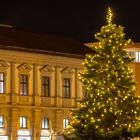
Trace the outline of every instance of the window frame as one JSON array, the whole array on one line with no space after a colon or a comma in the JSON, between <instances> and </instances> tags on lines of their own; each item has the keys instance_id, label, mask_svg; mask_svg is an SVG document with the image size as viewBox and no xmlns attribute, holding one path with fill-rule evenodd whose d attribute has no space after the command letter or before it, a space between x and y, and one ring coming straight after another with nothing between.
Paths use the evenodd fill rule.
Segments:
<instances>
[{"instance_id":1,"label":"window frame","mask_svg":"<svg viewBox=\"0 0 140 140\"><path fill-rule=\"evenodd\" d=\"M43 97L50 97L50 77L49 76L43 76L41 77L41 96L43 96ZM43 78L45 79L43 80ZM44 82L45 81L45 82Z\"/></svg>"},{"instance_id":2,"label":"window frame","mask_svg":"<svg viewBox=\"0 0 140 140\"><path fill-rule=\"evenodd\" d=\"M2 78L4 79L0 79L0 94L3 94L5 91L5 73L4 72L0 72L0 74L3 74ZM2 84L2 89L1 86L1 82ZM1 93L1 91L2 91L2 92Z\"/></svg>"},{"instance_id":3,"label":"window frame","mask_svg":"<svg viewBox=\"0 0 140 140\"><path fill-rule=\"evenodd\" d=\"M87 99L89 96L89 95L86 91L84 92L83 93L83 99Z\"/></svg>"},{"instance_id":4,"label":"window frame","mask_svg":"<svg viewBox=\"0 0 140 140\"><path fill-rule=\"evenodd\" d=\"M41 128L44 129L49 129L49 123L50 123L48 118L44 117L42 119L42 123Z\"/></svg>"},{"instance_id":5,"label":"window frame","mask_svg":"<svg viewBox=\"0 0 140 140\"><path fill-rule=\"evenodd\" d=\"M28 128L27 127L27 118L25 117L20 117L19 123L19 127L22 129Z\"/></svg>"},{"instance_id":6,"label":"window frame","mask_svg":"<svg viewBox=\"0 0 140 140\"><path fill-rule=\"evenodd\" d=\"M4 117L2 116L0 116L0 128L4 128Z\"/></svg>"},{"instance_id":7,"label":"window frame","mask_svg":"<svg viewBox=\"0 0 140 140\"><path fill-rule=\"evenodd\" d=\"M69 119L65 118L63 120L63 129L66 129L68 126L70 122Z\"/></svg>"},{"instance_id":8,"label":"window frame","mask_svg":"<svg viewBox=\"0 0 140 140\"><path fill-rule=\"evenodd\" d=\"M63 98L70 98L71 90L71 79L69 78L63 78Z\"/></svg>"},{"instance_id":9,"label":"window frame","mask_svg":"<svg viewBox=\"0 0 140 140\"><path fill-rule=\"evenodd\" d=\"M19 79L20 81L19 82L20 82L20 95L22 95L22 96L27 96L28 95L28 75L25 74L20 74L20 79ZM24 79L24 78L26 78ZM26 80L25 79L26 79ZM25 81L24 81L25 80ZM21 92L22 91L22 92Z\"/></svg>"},{"instance_id":10,"label":"window frame","mask_svg":"<svg viewBox=\"0 0 140 140\"><path fill-rule=\"evenodd\" d=\"M140 63L140 51L136 51L135 55L136 55L135 59L136 63Z\"/></svg>"},{"instance_id":11,"label":"window frame","mask_svg":"<svg viewBox=\"0 0 140 140\"><path fill-rule=\"evenodd\" d=\"M136 57L135 56L135 52L133 51L128 51L128 55L132 58Z\"/></svg>"}]
</instances>

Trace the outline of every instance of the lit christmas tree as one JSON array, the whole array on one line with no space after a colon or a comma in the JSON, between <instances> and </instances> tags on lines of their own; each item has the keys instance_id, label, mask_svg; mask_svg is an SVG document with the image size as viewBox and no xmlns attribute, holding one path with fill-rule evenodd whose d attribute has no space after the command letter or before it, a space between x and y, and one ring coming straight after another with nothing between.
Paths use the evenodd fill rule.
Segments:
<instances>
[{"instance_id":1,"label":"lit christmas tree","mask_svg":"<svg viewBox=\"0 0 140 140\"><path fill-rule=\"evenodd\" d=\"M132 135L140 123L140 107L138 99L134 94L135 92L135 82L133 76L132 70L131 70L128 65L130 63L134 60L128 56L127 52L122 48L131 43L131 39L125 39L125 34L123 31L124 28L113 23L112 22L112 12L110 8L108 8L107 21L107 25L103 26L99 33L95 34L95 38L99 40L99 46L93 48L96 52L96 54L87 54L84 63L85 69L81 72L79 77L87 94L88 94L88 98L84 99L80 102L80 108L72 112L73 120L70 124L69 128L65 131L65 135L73 136L80 140L106 139L118 139L122 137L128 138L127 137Z\"/></svg>"}]
</instances>

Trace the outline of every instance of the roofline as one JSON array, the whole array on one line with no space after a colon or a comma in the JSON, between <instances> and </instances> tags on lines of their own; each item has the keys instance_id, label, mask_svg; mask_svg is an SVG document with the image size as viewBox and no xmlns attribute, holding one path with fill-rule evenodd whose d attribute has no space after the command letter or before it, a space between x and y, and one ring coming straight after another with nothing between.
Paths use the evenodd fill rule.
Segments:
<instances>
[{"instance_id":1,"label":"roofline","mask_svg":"<svg viewBox=\"0 0 140 140\"><path fill-rule=\"evenodd\" d=\"M140 42L138 42L134 43L136 42L133 43L123 47L125 48L123 49L132 48L140 48ZM99 46L99 42L90 42L83 44L87 46L90 48L97 46Z\"/></svg>"},{"instance_id":2,"label":"roofline","mask_svg":"<svg viewBox=\"0 0 140 140\"><path fill-rule=\"evenodd\" d=\"M41 54L45 54L59 56L69 57L76 58L84 59L85 57L85 55L80 55L68 53L57 52L44 50L35 49L31 48L27 48L14 46L10 46L0 45L0 49L9 50L17 51L26 52L37 53Z\"/></svg>"}]
</instances>

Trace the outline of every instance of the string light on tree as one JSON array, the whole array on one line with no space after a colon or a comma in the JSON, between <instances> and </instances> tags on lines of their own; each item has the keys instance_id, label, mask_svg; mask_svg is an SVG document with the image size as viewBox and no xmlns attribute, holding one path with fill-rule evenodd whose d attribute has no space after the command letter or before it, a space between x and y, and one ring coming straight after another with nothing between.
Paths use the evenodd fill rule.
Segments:
<instances>
[{"instance_id":1,"label":"string light on tree","mask_svg":"<svg viewBox=\"0 0 140 140\"><path fill-rule=\"evenodd\" d=\"M107 20L107 24L101 28L99 33L95 34L95 38L99 41L99 46L91 49L95 50L96 54L86 54L85 60L83 64L85 68L80 74L80 79L86 92L88 95L88 97L80 101L80 108L71 112L75 120L70 124L71 128L71 134L77 137L81 140L97 139L101 139L105 138L108 139L112 136L112 140L116 137L118 137L114 139L119 139L118 133L123 137L123 129L128 133L133 132L138 126L136 125L140 124L140 105L137 97L135 97L135 83L132 72L128 66L129 62L130 63L134 61L129 57L127 52L122 48L131 43L131 39L126 39L124 31L124 28L119 25L112 23L112 19L113 15L111 8L108 8L106 20Z\"/></svg>"}]
</instances>

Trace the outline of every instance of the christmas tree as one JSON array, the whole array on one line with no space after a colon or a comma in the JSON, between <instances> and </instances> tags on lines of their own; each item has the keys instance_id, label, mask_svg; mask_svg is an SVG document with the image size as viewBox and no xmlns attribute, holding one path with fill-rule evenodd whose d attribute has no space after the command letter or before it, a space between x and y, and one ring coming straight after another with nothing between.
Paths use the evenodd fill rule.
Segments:
<instances>
[{"instance_id":1,"label":"christmas tree","mask_svg":"<svg viewBox=\"0 0 140 140\"><path fill-rule=\"evenodd\" d=\"M87 94L88 94L88 98L84 99L80 102L80 108L72 112L73 120L68 128L65 132L65 136L68 135L76 139L83 140L88 139L86 140L99 139L119 139L120 136L125 137L132 136L132 134L138 127L140 123L139 117L140 115L140 107L138 99L135 95L135 83L132 70L128 66L133 60L124 49L124 46L128 45L132 42L131 39L126 39L123 26L117 25L112 22L112 12L110 8L108 8L107 19L107 23L105 26L101 27L101 31L99 33L95 34L95 38L99 41L99 46L91 48L96 51L96 54L87 54L84 63L83 62L85 69L81 72L79 77Z\"/></svg>"}]
</instances>

